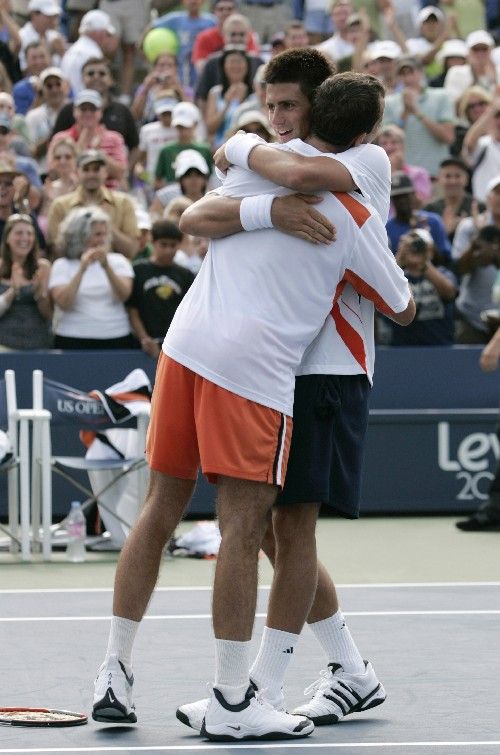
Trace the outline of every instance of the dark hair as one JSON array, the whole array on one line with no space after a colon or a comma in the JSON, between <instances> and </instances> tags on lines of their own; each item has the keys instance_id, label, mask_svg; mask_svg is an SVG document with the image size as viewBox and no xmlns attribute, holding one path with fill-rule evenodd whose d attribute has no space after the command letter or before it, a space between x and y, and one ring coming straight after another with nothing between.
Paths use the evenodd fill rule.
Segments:
<instances>
[{"instance_id":1,"label":"dark hair","mask_svg":"<svg viewBox=\"0 0 500 755\"><path fill-rule=\"evenodd\" d=\"M263 74L262 83L267 84L282 84L295 83L299 85L301 91L312 103L316 89L329 77L335 73L335 67L332 61L322 53L314 48L294 48L278 54L267 63Z\"/></svg>"},{"instance_id":2,"label":"dark hair","mask_svg":"<svg viewBox=\"0 0 500 755\"><path fill-rule=\"evenodd\" d=\"M37 271L39 255L39 245L33 221L30 215L22 213L15 213L8 218L5 224L0 244L0 276L7 279L11 278L12 270L12 253L7 238L14 226L19 223L25 223L31 226L35 234L32 248L29 252L23 265L23 269L27 279L31 280Z\"/></svg>"},{"instance_id":3,"label":"dark hair","mask_svg":"<svg viewBox=\"0 0 500 755\"><path fill-rule=\"evenodd\" d=\"M247 68L246 73L242 82L247 86L247 92L249 95L252 91L252 83L253 75L251 69L249 58L244 48L240 47L231 47L229 46L224 49L221 55L219 63L221 75L222 93L224 96L230 85L230 83L225 72L224 67L225 61L228 56L232 54L236 54L240 56L245 60Z\"/></svg>"},{"instance_id":4,"label":"dark hair","mask_svg":"<svg viewBox=\"0 0 500 755\"><path fill-rule=\"evenodd\" d=\"M330 77L318 87L313 103L311 118L311 133L329 144L349 148L358 136L370 133L380 119L383 112L384 88L378 79L369 74L350 72L345 72Z\"/></svg>"},{"instance_id":5,"label":"dark hair","mask_svg":"<svg viewBox=\"0 0 500 755\"><path fill-rule=\"evenodd\" d=\"M183 235L178 226L174 223L168 220L161 219L153 223L151 231L153 241L157 241L161 239L171 239L179 241L182 241Z\"/></svg>"},{"instance_id":6,"label":"dark hair","mask_svg":"<svg viewBox=\"0 0 500 755\"><path fill-rule=\"evenodd\" d=\"M110 66L109 62L105 58L96 56L86 60L81 69L82 74L88 66L95 65L102 65L106 67L109 74L110 72Z\"/></svg>"}]
</instances>

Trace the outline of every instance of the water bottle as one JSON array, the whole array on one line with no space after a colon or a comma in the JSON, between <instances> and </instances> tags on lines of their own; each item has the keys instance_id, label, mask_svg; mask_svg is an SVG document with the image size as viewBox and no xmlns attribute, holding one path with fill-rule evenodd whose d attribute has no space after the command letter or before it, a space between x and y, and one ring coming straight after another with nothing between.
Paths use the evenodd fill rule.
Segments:
<instances>
[{"instance_id":1,"label":"water bottle","mask_svg":"<svg viewBox=\"0 0 500 755\"><path fill-rule=\"evenodd\" d=\"M86 525L86 520L79 501L72 501L71 508L65 523L69 538L66 550L66 559L71 562L77 563L85 561L86 552L85 547Z\"/></svg>"}]
</instances>

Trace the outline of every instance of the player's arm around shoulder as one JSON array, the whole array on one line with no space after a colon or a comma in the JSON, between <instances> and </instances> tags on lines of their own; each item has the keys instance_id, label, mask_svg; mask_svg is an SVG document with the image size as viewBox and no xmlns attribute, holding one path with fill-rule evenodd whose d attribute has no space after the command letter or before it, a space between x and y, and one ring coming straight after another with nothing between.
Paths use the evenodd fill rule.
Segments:
<instances>
[{"instance_id":1,"label":"player's arm around shoulder","mask_svg":"<svg viewBox=\"0 0 500 755\"><path fill-rule=\"evenodd\" d=\"M243 231L240 219L240 209L241 199L225 196L215 192L210 192L188 207L182 214L179 225L181 231L187 234L214 239L221 238Z\"/></svg>"},{"instance_id":2,"label":"player's arm around shoulder","mask_svg":"<svg viewBox=\"0 0 500 755\"><path fill-rule=\"evenodd\" d=\"M264 177L295 191L305 192L314 191L335 191L350 192L357 188L349 170L340 162L330 157L308 157L289 151L281 150L265 145L259 144L252 149L249 156L249 167Z\"/></svg>"}]
</instances>

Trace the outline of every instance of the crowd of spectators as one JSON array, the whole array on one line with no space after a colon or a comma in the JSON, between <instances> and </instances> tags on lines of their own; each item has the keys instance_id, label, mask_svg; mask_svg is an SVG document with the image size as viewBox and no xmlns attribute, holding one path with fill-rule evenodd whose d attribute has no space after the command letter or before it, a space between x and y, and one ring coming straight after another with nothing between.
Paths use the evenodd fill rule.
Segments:
<instances>
[{"instance_id":1,"label":"crowd of spectators","mask_svg":"<svg viewBox=\"0 0 500 755\"><path fill-rule=\"evenodd\" d=\"M487 342L498 323L500 248L500 0L459 0L289 0L123 0L0 0L0 349L138 347L154 358L177 306L200 268L209 241L181 234L178 224L184 209L218 184L213 162L214 151L239 128L271 142L276 139L265 103L265 62L287 48L315 45L334 62L337 71L363 71L378 77L386 90L384 115L376 141L387 154L392 168L391 206L387 229L389 244L409 280L418 306L414 325L403 330L379 317L377 342L397 346ZM156 32L158 44L148 47L147 40Z\"/></svg>"}]
</instances>

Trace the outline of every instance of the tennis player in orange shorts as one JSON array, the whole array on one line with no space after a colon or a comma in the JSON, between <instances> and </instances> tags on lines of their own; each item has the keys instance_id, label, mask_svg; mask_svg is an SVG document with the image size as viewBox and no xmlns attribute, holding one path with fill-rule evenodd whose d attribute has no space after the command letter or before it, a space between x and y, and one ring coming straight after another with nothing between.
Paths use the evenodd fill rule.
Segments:
<instances>
[{"instance_id":1,"label":"tennis player in orange shorts","mask_svg":"<svg viewBox=\"0 0 500 755\"><path fill-rule=\"evenodd\" d=\"M150 468L179 479L196 480L199 466L210 481L216 483L219 475L282 486L285 477L292 430L292 419L274 409L256 403L222 388L171 359L162 352L158 362L153 398L153 408L147 442L147 457ZM222 433L214 430L224 418L224 428Z\"/></svg>"}]
</instances>

